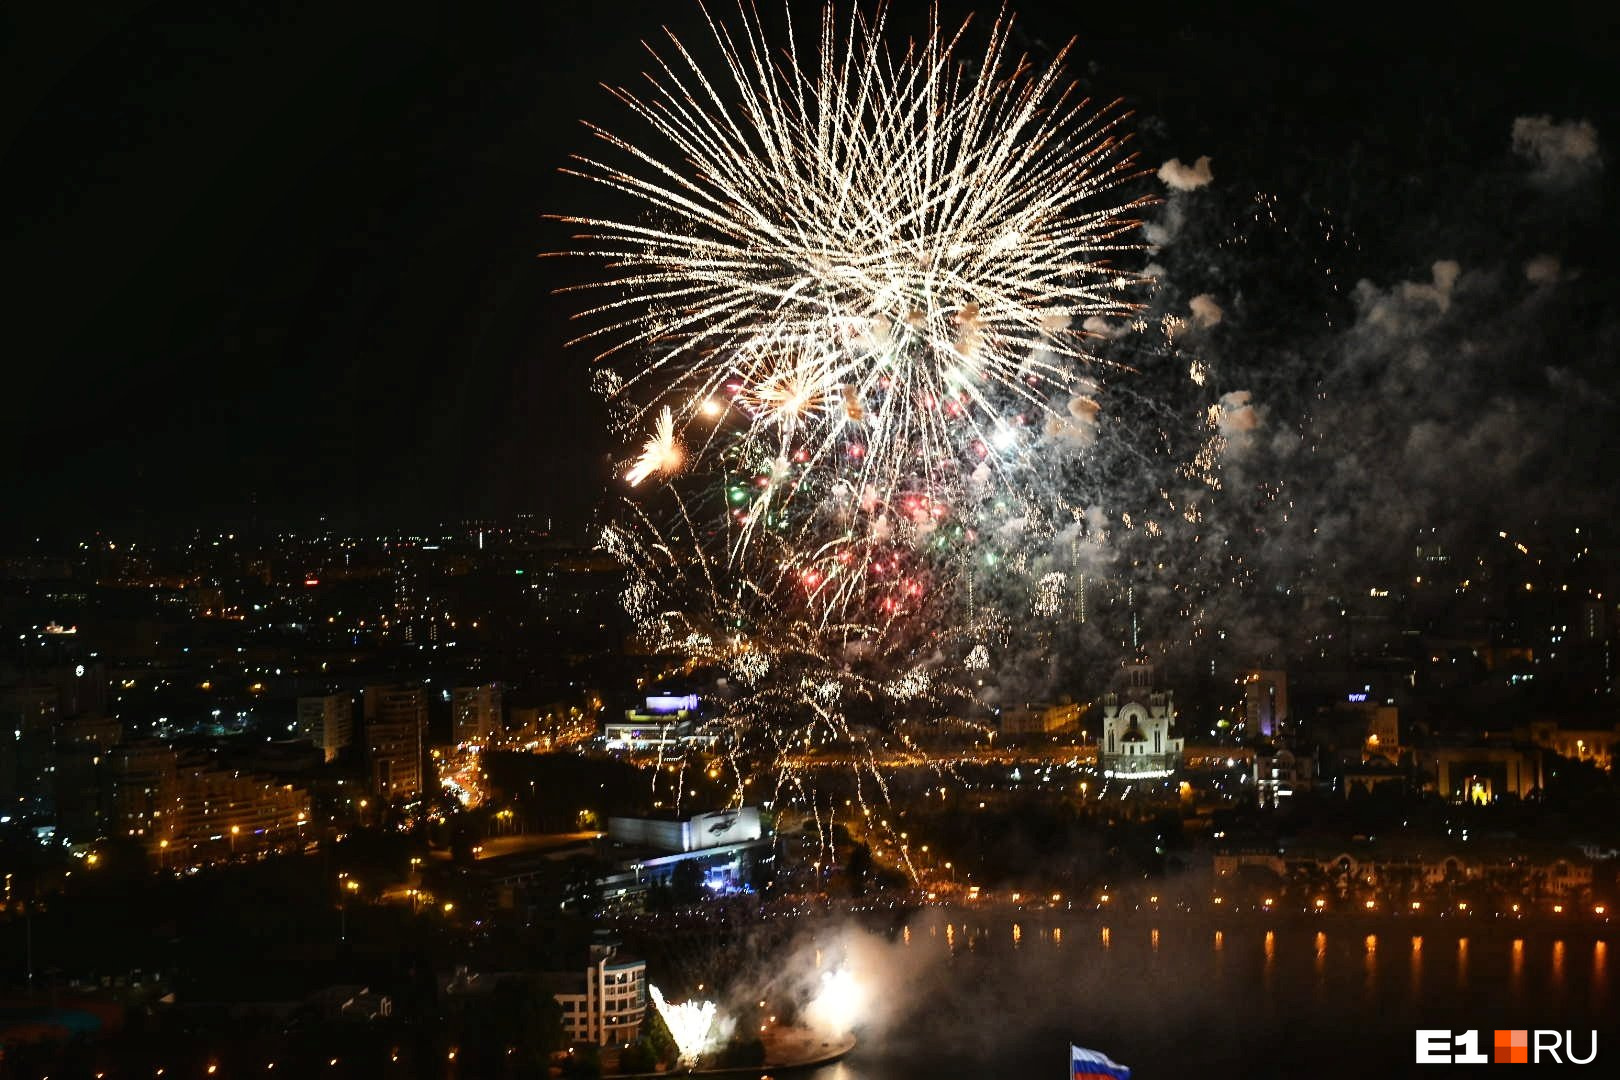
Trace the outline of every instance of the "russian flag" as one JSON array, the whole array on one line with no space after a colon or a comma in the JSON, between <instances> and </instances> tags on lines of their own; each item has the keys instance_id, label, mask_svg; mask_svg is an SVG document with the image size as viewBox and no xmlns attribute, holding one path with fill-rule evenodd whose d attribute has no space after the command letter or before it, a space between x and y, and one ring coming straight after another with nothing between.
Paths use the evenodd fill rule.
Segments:
<instances>
[{"instance_id":1,"label":"russian flag","mask_svg":"<svg viewBox=\"0 0 1620 1080\"><path fill-rule=\"evenodd\" d=\"M1100 1052L1078 1047L1071 1044L1071 1080L1129 1080L1131 1073L1130 1068L1116 1063Z\"/></svg>"}]
</instances>

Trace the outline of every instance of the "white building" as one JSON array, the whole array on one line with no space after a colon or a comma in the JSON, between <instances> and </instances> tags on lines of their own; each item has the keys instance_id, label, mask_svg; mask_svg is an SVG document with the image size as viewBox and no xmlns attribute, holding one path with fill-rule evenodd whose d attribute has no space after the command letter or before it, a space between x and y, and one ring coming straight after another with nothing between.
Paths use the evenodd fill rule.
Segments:
<instances>
[{"instance_id":1,"label":"white building","mask_svg":"<svg viewBox=\"0 0 1620 1080\"><path fill-rule=\"evenodd\" d=\"M609 721L604 724L603 735L605 745L609 749L637 751L673 747L691 728L689 721L670 718L640 716L633 714L621 721Z\"/></svg>"},{"instance_id":2,"label":"white building","mask_svg":"<svg viewBox=\"0 0 1620 1080\"><path fill-rule=\"evenodd\" d=\"M564 1029L570 1042L618 1045L632 1042L638 1037L647 1002L645 961L618 955L616 943L603 942L591 945L588 965L583 972L571 972L552 977L555 987L554 996L562 1010Z\"/></svg>"},{"instance_id":3,"label":"white building","mask_svg":"<svg viewBox=\"0 0 1620 1080\"><path fill-rule=\"evenodd\" d=\"M1277 808L1298 792L1309 790L1313 786L1315 762L1313 757L1284 747L1271 752L1256 752L1253 764L1256 795L1260 807L1268 809Z\"/></svg>"},{"instance_id":4,"label":"white building","mask_svg":"<svg viewBox=\"0 0 1620 1080\"><path fill-rule=\"evenodd\" d=\"M1132 779L1161 779L1173 776L1182 764L1183 740L1176 725L1176 715L1171 692L1153 689L1153 670L1150 664L1138 663L1128 667L1126 683L1119 691L1106 694L1102 697L1103 722L1099 756L1105 776Z\"/></svg>"},{"instance_id":5,"label":"white building","mask_svg":"<svg viewBox=\"0 0 1620 1080\"><path fill-rule=\"evenodd\" d=\"M607 749L632 750L647 750L673 747L679 741L693 736L700 723L699 701L696 695L653 694L644 698L644 710L630 709L625 711L624 720L607 720L603 726L603 738Z\"/></svg>"}]
</instances>

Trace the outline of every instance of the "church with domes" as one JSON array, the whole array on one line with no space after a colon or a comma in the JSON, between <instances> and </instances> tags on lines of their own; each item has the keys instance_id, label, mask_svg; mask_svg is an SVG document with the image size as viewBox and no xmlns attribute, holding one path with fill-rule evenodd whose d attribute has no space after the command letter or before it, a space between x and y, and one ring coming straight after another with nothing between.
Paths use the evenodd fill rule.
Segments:
<instances>
[{"instance_id":1,"label":"church with domes","mask_svg":"<svg viewBox=\"0 0 1620 1080\"><path fill-rule=\"evenodd\" d=\"M1101 701L1103 720L1099 749L1100 765L1106 777L1127 779L1160 779L1174 776L1182 761L1183 741L1170 691L1155 686L1153 665L1137 662L1126 666L1116 689L1104 695Z\"/></svg>"}]
</instances>

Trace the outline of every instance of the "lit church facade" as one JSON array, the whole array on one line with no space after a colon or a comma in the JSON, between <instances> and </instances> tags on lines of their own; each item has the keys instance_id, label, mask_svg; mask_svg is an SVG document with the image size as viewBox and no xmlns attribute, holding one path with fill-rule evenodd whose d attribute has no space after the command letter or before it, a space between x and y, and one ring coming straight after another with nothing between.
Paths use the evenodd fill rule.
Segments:
<instances>
[{"instance_id":1,"label":"lit church facade","mask_svg":"<svg viewBox=\"0 0 1620 1080\"><path fill-rule=\"evenodd\" d=\"M1102 699L1103 723L1100 742L1100 763L1105 776L1126 779L1160 779L1174 776L1182 762L1183 738L1178 730L1172 692L1153 688L1153 668L1146 664L1134 664L1126 669L1127 684L1117 691L1105 694Z\"/></svg>"}]
</instances>

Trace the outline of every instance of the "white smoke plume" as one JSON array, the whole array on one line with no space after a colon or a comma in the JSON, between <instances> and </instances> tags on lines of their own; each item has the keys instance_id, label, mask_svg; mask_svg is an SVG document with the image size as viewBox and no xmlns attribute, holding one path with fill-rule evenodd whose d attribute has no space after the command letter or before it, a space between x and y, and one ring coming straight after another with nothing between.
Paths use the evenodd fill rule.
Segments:
<instances>
[{"instance_id":1,"label":"white smoke plume","mask_svg":"<svg viewBox=\"0 0 1620 1080\"><path fill-rule=\"evenodd\" d=\"M1048 416L1044 430L1049 437L1062 439L1081 446L1091 445L1096 438L1100 406L1095 400L1080 395L1069 399L1066 416Z\"/></svg>"},{"instance_id":2,"label":"white smoke plume","mask_svg":"<svg viewBox=\"0 0 1620 1080\"><path fill-rule=\"evenodd\" d=\"M1208 185L1213 179L1210 156L1205 155L1200 157L1191 165L1183 164L1179 158L1173 158L1163 164L1157 172L1158 178L1174 191L1191 191Z\"/></svg>"},{"instance_id":3,"label":"white smoke plume","mask_svg":"<svg viewBox=\"0 0 1620 1080\"><path fill-rule=\"evenodd\" d=\"M1196 326L1203 328L1215 326L1221 322L1224 316L1224 311L1209 293L1203 293L1193 297L1189 302L1189 309Z\"/></svg>"},{"instance_id":4,"label":"white smoke plume","mask_svg":"<svg viewBox=\"0 0 1620 1080\"><path fill-rule=\"evenodd\" d=\"M1461 273L1461 266L1456 260L1444 259L1432 263L1430 282L1402 282L1390 290L1381 290L1368 281L1359 282L1355 293L1365 324L1391 335L1420 332L1441 315L1450 310L1456 285Z\"/></svg>"},{"instance_id":5,"label":"white smoke plume","mask_svg":"<svg viewBox=\"0 0 1620 1080\"><path fill-rule=\"evenodd\" d=\"M1539 254L1525 262L1523 269L1526 280L1530 283L1538 286L1555 284L1562 280L1564 276L1561 260L1557 256L1548 254Z\"/></svg>"},{"instance_id":6,"label":"white smoke plume","mask_svg":"<svg viewBox=\"0 0 1620 1080\"><path fill-rule=\"evenodd\" d=\"M1601 167L1597 129L1587 120L1556 121L1549 115L1518 117L1513 121L1511 139L1514 152L1533 163L1532 180L1545 187L1568 187L1595 172Z\"/></svg>"},{"instance_id":7,"label":"white smoke plume","mask_svg":"<svg viewBox=\"0 0 1620 1080\"><path fill-rule=\"evenodd\" d=\"M1131 330L1129 323L1114 323L1099 316L1088 316L1082 325L1085 332L1110 340L1117 340L1128 334Z\"/></svg>"},{"instance_id":8,"label":"white smoke plume","mask_svg":"<svg viewBox=\"0 0 1620 1080\"><path fill-rule=\"evenodd\" d=\"M1245 434L1254 430L1261 425L1262 417L1252 402L1251 391L1241 390L1225 393L1221 398L1222 413L1218 423L1220 433L1228 437Z\"/></svg>"}]
</instances>

